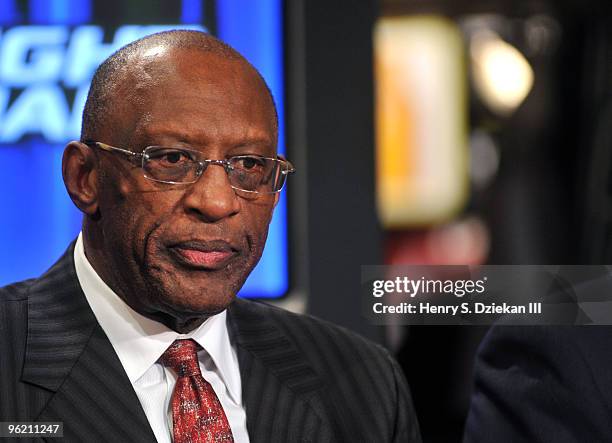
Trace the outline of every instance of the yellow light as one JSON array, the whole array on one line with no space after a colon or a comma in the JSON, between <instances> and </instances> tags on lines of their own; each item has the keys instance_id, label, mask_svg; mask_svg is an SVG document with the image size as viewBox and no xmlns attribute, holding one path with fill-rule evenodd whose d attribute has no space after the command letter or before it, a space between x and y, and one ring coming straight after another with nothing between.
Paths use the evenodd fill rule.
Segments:
<instances>
[{"instance_id":1,"label":"yellow light","mask_svg":"<svg viewBox=\"0 0 612 443\"><path fill-rule=\"evenodd\" d=\"M510 115L523 102L533 86L534 76L533 69L523 55L513 46L505 42L496 34L489 31L482 31L474 36L471 43L471 54L475 86L478 93L488 107L494 112L503 116Z\"/></svg>"},{"instance_id":2,"label":"yellow light","mask_svg":"<svg viewBox=\"0 0 612 443\"><path fill-rule=\"evenodd\" d=\"M376 191L378 215L383 226L392 230L418 226L436 225L452 219L464 208L469 196L469 158L468 154L465 49L463 38L458 26L445 18L434 16L414 16L410 17L382 17L377 23L374 34L376 90Z\"/></svg>"}]
</instances>

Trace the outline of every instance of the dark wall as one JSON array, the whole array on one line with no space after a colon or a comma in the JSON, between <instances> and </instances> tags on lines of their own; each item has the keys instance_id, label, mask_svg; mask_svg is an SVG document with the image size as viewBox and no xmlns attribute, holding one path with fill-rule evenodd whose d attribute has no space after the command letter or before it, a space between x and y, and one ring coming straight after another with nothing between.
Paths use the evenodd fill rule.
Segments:
<instances>
[{"instance_id":1,"label":"dark wall","mask_svg":"<svg viewBox=\"0 0 612 443\"><path fill-rule=\"evenodd\" d=\"M368 325L360 316L360 265L381 263L381 234L375 214L374 187L373 81L372 76L372 29L377 10L373 1L291 1L287 3L288 67L288 100L291 104L288 110L289 137L292 156L300 166L303 189L294 198L302 198L306 203L304 211L294 210L291 215L305 219L296 221L308 243L301 248L308 256L301 264L306 270L307 312L348 327L374 339L381 339L381 330Z\"/></svg>"}]
</instances>

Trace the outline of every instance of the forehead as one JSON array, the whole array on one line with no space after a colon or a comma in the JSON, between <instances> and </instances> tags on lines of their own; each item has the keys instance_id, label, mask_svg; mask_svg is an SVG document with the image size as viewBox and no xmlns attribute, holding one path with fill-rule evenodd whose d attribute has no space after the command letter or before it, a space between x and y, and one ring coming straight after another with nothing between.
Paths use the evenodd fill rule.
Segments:
<instances>
[{"instance_id":1,"label":"forehead","mask_svg":"<svg viewBox=\"0 0 612 443\"><path fill-rule=\"evenodd\" d=\"M176 49L169 51L148 51L155 55L138 58L130 67L129 81L124 82L124 91L117 94L117 98L125 103L117 109L125 109L118 124L128 130L131 143L160 143L165 139L179 138L190 143L206 144L221 141L228 144L239 144L249 140L258 140L274 146L276 141L276 120L271 98L262 80L253 68L241 59L230 59L216 54L190 49Z\"/></svg>"}]
</instances>

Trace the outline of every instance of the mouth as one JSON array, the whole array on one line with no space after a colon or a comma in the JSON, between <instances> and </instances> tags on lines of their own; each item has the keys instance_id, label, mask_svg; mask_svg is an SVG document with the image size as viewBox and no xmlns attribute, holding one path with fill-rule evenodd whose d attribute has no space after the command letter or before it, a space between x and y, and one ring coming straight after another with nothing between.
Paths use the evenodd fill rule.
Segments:
<instances>
[{"instance_id":1,"label":"mouth","mask_svg":"<svg viewBox=\"0 0 612 443\"><path fill-rule=\"evenodd\" d=\"M178 262L184 266L194 269L203 270L219 270L227 266L238 254L238 250L225 241L221 240L213 240L211 241L191 241L179 243L171 246L169 249Z\"/></svg>"}]
</instances>

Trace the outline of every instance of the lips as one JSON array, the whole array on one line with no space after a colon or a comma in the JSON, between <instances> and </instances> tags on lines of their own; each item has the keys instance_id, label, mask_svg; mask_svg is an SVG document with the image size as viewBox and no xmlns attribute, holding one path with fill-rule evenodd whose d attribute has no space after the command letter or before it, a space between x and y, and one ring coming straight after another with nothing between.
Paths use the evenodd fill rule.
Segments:
<instances>
[{"instance_id":1,"label":"lips","mask_svg":"<svg viewBox=\"0 0 612 443\"><path fill-rule=\"evenodd\" d=\"M195 269L212 270L222 269L238 254L238 250L225 241L221 240L214 240L210 241L194 241L182 242L171 246L170 250L178 260L182 264Z\"/></svg>"}]
</instances>

